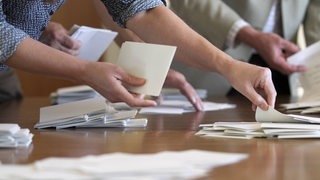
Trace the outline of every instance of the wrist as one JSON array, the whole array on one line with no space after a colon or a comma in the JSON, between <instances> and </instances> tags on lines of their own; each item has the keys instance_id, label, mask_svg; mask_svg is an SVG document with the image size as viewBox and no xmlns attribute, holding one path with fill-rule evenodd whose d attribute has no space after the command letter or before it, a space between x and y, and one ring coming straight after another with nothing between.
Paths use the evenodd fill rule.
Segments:
<instances>
[{"instance_id":1,"label":"wrist","mask_svg":"<svg viewBox=\"0 0 320 180\"><path fill-rule=\"evenodd\" d=\"M236 37L236 41L246 44L251 47L254 48L258 45L257 44L259 37L261 33L261 32L251 27L247 26L247 27L242 28L238 33Z\"/></svg>"}]
</instances>

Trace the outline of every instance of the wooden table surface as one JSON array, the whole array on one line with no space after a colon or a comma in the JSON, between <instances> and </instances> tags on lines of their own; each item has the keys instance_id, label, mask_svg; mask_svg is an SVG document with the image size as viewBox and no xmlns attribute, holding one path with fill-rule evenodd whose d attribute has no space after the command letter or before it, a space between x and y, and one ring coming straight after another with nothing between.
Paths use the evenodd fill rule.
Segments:
<instances>
[{"instance_id":1,"label":"wooden table surface","mask_svg":"<svg viewBox=\"0 0 320 180\"><path fill-rule=\"evenodd\" d=\"M221 121L254 121L254 113L251 109L251 105L248 100L241 97L217 98L210 99L211 101L220 102L225 102L237 104L237 108L233 109L217 111L192 113L188 113L181 115L138 115L138 117L148 117L148 126L145 128L126 129L118 128L91 128L55 130L56 129L37 130L33 128L34 124L39 120L39 108L50 104L48 97L40 97L38 98L25 98L20 101L13 101L0 104L0 123L17 123L23 128L29 128L34 135L32 144L29 148L7 149L0 149L0 161L4 164L20 164L31 163L37 160L49 157L78 157L88 155L95 155L114 152L141 153L153 153L163 151L177 151L194 149L223 152L240 153L250 154L248 158L238 163L216 168L210 172L208 176L200 179L286 179L290 180L295 179L320 179L320 139L268 139L262 138L246 140L240 139L208 138L193 135L198 129L199 124ZM282 97L278 97L277 103L288 102L288 98Z\"/></svg>"}]
</instances>

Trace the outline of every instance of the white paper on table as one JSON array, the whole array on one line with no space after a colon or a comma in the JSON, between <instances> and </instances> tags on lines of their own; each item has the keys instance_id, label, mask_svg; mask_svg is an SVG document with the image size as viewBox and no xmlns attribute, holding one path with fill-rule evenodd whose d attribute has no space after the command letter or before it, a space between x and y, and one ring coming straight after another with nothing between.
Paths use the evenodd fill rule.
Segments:
<instances>
[{"instance_id":1,"label":"white paper on table","mask_svg":"<svg viewBox=\"0 0 320 180\"><path fill-rule=\"evenodd\" d=\"M97 61L105 51L111 43L118 33L116 32L105 29L93 28L91 27L74 25L69 32L70 35L71 33L71 37L81 42L80 52L77 56L77 57L91 61Z\"/></svg>"},{"instance_id":2,"label":"white paper on table","mask_svg":"<svg viewBox=\"0 0 320 180\"><path fill-rule=\"evenodd\" d=\"M107 108L106 100L103 98L90 98L92 99L87 99L63 104L44 107L40 108L40 118L39 123L45 123L56 120L68 118L72 117L76 117L80 115L84 115L90 113L102 110Z\"/></svg>"},{"instance_id":3,"label":"white paper on table","mask_svg":"<svg viewBox=\"0 0 320 180\"><path fill-rule=\"evenodd\" d=\"M179 114L191 112L195 112L196 111L192 104L189 101L185 100L162 100L159 106L153 107L149 107L141 108L139 112L139 114ZM236 108L235 107L237 106L235 104L223 103L218 103L206 101L203 101L204 111L211 111Z\"/></svg>"},{"instance_id":4,"label":"white paper on table","mask_svg":"<svg viewBox=\"0 0 320 180\"><path fill-rule=\"evenodd\" d=\"M294 73L290 75L289 80L291 95L295 97L300 97L300 102L319 101L320 99L320 95L319 91L320 87L320 70L319 72L320 66L320 41L309 46L305 49L293 55L288 58L288 63L296 65L303 65L307 68L305 72Z\"/></svg>"},{"instance_id":5,"label":"white paper on table","mask_svg":"<svg viewBox=\"0 0 320 180\"><path fill-rule=\"evenodd\" d=\"M198 150L186 150L188 151L163 152L152 154L138 154L116 153L107 154L95 156L88 156L77 158L49 158L27 165L0 165L0 170L2 178L7 179L46 179L50 177L53 179L66 179L66 177L80 179L104 179L106 176L109 179L160 179L164 180L179 179L193 179L203 177L211 170L216 167L238 162L248 157L246 154L214 152Z\"/></svg>"},{"instance_id":6,"label":"white paper on table","mask_svg":"<svg viewBox=\"0 0 320 180\"><path fill-rule=\"evenodd\" d=\"M262 109L258 108L257 108L255 116L256 121L259 122L265 122L284 123L320 123L320 118L312 117L308 116L304 116L291 114L283 114L271 107L269 107L267 111L263 111Z\"/></svg>"},{"instance_id":7,"label":"white paper on table","mask_svg":"<svg viewBox=\"0 0 320 180\"><path fill-rule=\"evenodd\" d=\"M119 55L118 60L116 64L122 68L127 72L135 76L146 79L146 83L144 85L136 87L132 86L127 87L129 90L136 93L155 96L159 96L166 76L170 67L173 58L176 50L176 46L170 46L154 44L133 42L126 42L122 44Z\"/></svg>"}]
</instances>

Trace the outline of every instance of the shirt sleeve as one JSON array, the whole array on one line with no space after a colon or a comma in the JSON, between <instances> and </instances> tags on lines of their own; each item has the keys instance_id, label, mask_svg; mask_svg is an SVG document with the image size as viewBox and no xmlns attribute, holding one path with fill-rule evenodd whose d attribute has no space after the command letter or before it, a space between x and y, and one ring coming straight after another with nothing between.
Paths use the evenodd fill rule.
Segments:
<instances>
[{"instance_id":1,"label":"shirt sleeve","mask_svg":"<svg viewBox=\"0 0 320 180\"><path fill-rule=\"evenodd\" d=\"M145 11L154 8L158 6L162 6L166 5L166 1L164 0L101 0L105 5L108 10L109 14L112 16L114 21L118 23L121 27L126 27L126 22L137 13Z\"/></svg>"},{"instance_id":2,"label":"shirt sleeve","mask_svg":"<svg viewBox=\"0 0 320 180\"><path fill-rule=\"evenodd\" d=\"M15 52L17 47L24 39L28 37L28 35L23 31L13 26L6 21L5 16L3 12L2 6L2 2L0 0L0 36L1 40L0 45L0 70L3 70L7 68L4 64L1 64L4 62Z\"/></svg>"},{"instance_id":3,"label":"shirt sleeve","mask_svg":"<svg viewBox=\"0 0 320 180\"><path fill-rule=\"evenodd\" d=\"M226 47L230 48L234 48L237 44L237 42L235 40L238 33L241 29L247 26L250 26L247 22L241 19L237 21L232 25L232 26L229 31L227 35L226 42Z\"/></svg>"}]
</instances>

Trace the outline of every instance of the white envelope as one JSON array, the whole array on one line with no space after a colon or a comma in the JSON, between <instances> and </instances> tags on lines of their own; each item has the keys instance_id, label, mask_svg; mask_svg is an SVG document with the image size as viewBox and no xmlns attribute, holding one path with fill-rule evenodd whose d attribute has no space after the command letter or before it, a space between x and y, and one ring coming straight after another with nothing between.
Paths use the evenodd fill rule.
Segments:
<instances>
[{"instance_id":1,"label":"white envelope","mask_svg":"<svg viewBox=\"0 0 320 180\"><path fill-rule=\"evenodd\" d=\"M176 50L176 46L159 45L155 44L132 42L126 42L122 44L122 45L117 63L116 64L122 68L127 72L135 76L146 79L146 83L142 86L134 87L132 86L128 87L129 91L136 93L155 96L159 96L164 82L169 69Z\"/></svg>"}]
</instances>

